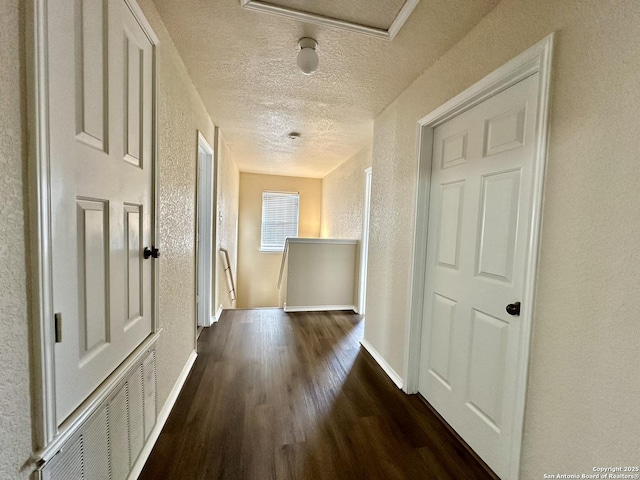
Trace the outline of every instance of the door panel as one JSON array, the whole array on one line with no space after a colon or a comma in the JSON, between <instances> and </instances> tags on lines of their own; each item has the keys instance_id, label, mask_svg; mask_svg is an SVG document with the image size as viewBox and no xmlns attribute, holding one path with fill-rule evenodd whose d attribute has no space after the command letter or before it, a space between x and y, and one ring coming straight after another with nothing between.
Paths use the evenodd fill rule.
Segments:
<instances>
[{"instance_id":1,"label":"door panel","mask_svg":"<svg viewBox=\"0 0 640 480\"><path fill-rule=\"evenodd\" d=\"M446 388L450 389L450 368L452 348L451 342L453 338L453 329L454 323L456 302L437 294L434 294L432 317L432 330L430 338L431 343L430 354L430 373L443 384Z\"/></svg>"},{"instance_id":2,"label":"door panel","mask_svg":"<svg viewBox=\"0 0 640 480\"><path fill-rule=\"evenodd\" d=\"M472 328L470 340L470 362L469 366L467 404L484 421L492 428L499 431L502 420L503 387L504 369L506 358L506 343L509 324L501 319L473 309L472 314Z\"/></svg>"},{"instance_id":3,"label":"door panel","mask_svg":"<svg viewBox=\"0 0 640 480\"><path fill-rule=\"evenodd\" d=\"M108 205L105 201L87 200L77 200L78 240L78 272L80 293L79 298L79 308L81 361L109 340L109 313L108 290L109 266L108 233L109 229L108 218Z\"/></svg>"},{"instance_id":4,"label":"door panel","mask_svg":"<svg viewBox=\"0 0 640 480\"><path fill-rule=\"evenodd\" d=\"M485 144L484 151L486 156L506 151L524 145L524 126L526 110L526 104L510 111L504 112L496 116L485 121Z\"/></svg>"},{"instance_id":5,"label":"door panel","mask_svg":"<svg viewBox=\"0 0 640 480\"><path fill-rule=\"evenodd\" d=\"M464 132L457 133L443 140L442 145L442 169L458 165L465 162L467 158L467 153L468 131L462 131Z\"/></svg>"},{"instance_id":6,"label":"door panel","mask_svg":"<svg viewBox=\"0 0 640 480\"><path fill-rule=\"evenodd\" d=\"M144 96L143 72L144 62L144 52L137 42L134 34L124 27L124 52L125 56L123 64L125 71L124 109L125 159L134 165L141 166L141 147L144 142L142 123L142 113L141 102Z\"/></svg>"},{"instance_id":7,"label":"door panel","mask_svg":"<svg viewBox=\"0 0 640 480\"><path fill-rule=\"evenodd\" d=\"M438 247L438 261L441 265L456 268L458 267L458 258L460 239L464 186L464 182L457 182L442 186L441 198L442 197L440 216L440 233Z\"/></svg>"},{"instance_id":8,"label":"door panel","mask_svg":"<svg viewBox=\"0 0 640 480\"><path fill-rule=\"evenodd\" d=\"M124 205L125 219L125 232L127 255L127 275L125 284L127 291L127 322L136 320L143 315L142 307L144 299L142 281L144 277L143 271L144 267L143 258L140 253L142 247L140 242L141 234L143 231L143 223L142 206L138 205Z\"/></svg>"},{"instance_id":9,"label":"door panel","mask_svg":"<svg viewBox=\"0 0 640 480\"><path fill-rule=\"evenodd\" d=\"M539 76L535 74L438 126L434 129L427 252L419 384L419 391L498 475L504 475L508 467L515 397L514 388L521 326L518 318L505 313L505 305L522 299L527 245L532 213L532 193L535 120L535 103Z\"/></svg>"},{"instance_id":10,"label":"door panel","mask_svg":"<svg viewBox=\"0 0 640 480\"><path fill-rule=\"evenodd\" d=\"M520 181L520 169L482 176L480 203L482 209L479 220L479 236L477 260L477 274L489 276L503 281L510 282L513 274L513 269L518 217Z\"/></svg>"},{"instance_id":11,"label":"door panel","mask_svg":"<svg viewBox=\"0 0 640 480\"><path fill-rule=\"evenodd\" d=\"M62 342L55 345L56 406L58 425L77 408L152 331L151 304L151 260L143 260L142 249L151 245L152 183L153 152L152 119L153 46L123 0L50 0L48 9L51 164L53 298L55 312L62 313Z\"/></svg>"},{"instance_id":12,"label":"door panel","mask_svg":"<svg viewBox=\"0 0 640 480\"><path fill-rule=\"evenodd\" d=\"M79 140L103 151L107 150L106 142L108 119L108 89L109 85L107 60L108 42L106 18L107 10L106 0L82 0L77 2L75 31L76 35L75 49L76 93L75 97L76 109L76 130Z\"/></svg>"}]
</instances>

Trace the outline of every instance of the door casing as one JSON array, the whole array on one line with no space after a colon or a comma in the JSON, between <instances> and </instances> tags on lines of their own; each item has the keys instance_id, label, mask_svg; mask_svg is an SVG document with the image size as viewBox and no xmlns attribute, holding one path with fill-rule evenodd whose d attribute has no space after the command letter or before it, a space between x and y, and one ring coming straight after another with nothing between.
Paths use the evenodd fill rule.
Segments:
<instances>
[{"instance_id":1,"label":"door casing","mask_svg":"<svg viewBox=\"0 0 640 480\"><path fill-rule=\"evenodd\" d=\"M216 186L215 171L216 160L213 147L207 141L200 131L198 132L197 141L197 184L196 209L196 327L209 327L213 323L215 299L213 294L214 276L216 261L214 253L216 232L215 211Z\"/></svg>"},{"instance_id":2,"label":"door casing","mask_svg":"<svg viewBox=\"0 0 640 480\"><path fill-rule=\"evenodd\" d=\"M360 253L359 283L358 296L358 312L361 316L365 314L367 275L368 252L369 236L370 210L371 191L372 171L372 167L369 167L364 170L364 185L363 208L362 235L361 234Z\"/></svg>"},{"instance_id":3,"label":"door casing","mask_svg":"<svg viewBox=\"0 0 640 480\"><path fill-rule=\"evenodd\" d=\"M36 457L45 461L54 455L59 448L77 429L91 412L90 408L66 422L63 428L59 428L56 419L54 345L55 334L54 323L51 212L51 190L50 186L51 170L49 151L50 140L49 119L47 0L33 0L27 3L27 34L28 122L30 131L34 132L28 145L29 169L30 221L33 295L32 300L32 347L34 358L34 417ZM152 185L151 244L157 246L157 195L158 187L157 148L157 97L158 85L157 56L158 38L135 0L123 0L130 10L152 45L152 152ZM159 269L155 262L152 266L152 333L135 351L142 351L158 339L158 301ZM117 379L105 382L91 398L93 406Z\"/></svg>"},{"instance_id":4,"label":"door casing","mask_svg":"<svg viewBox=\"0 0 640 480\"><path fill-rule=\"evenodd\" d=\"M519 474L525 402L535 290L535 282L538 259L542 212L544 177L546 163L549 123L548 119L553 45L554 37L552 33L504 65L420 120L417 126L417 178L415 216L414 246L412 264L410 311L411 316L406 341L404 392L411 394L418 392L424 297L424 290L426 279L426 254L427 250L433 131L437 126L477 105L535 73L539 73L539 86L537 104L537 117L533 177L533 212L530 235L527 241L526 269L524 291L520 320L523 326L523 333L520 339L520 357L518 361L518 383L516 387L516 400L513 438L519 440L513 443L508 478L517 479Z\"/></svg>"}]
</instances>

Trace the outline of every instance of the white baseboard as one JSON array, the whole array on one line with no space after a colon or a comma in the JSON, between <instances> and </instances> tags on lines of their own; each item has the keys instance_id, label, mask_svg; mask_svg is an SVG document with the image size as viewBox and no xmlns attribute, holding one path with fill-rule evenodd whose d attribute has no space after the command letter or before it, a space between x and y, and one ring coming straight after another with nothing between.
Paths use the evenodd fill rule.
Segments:
<instances>
[{"instance_id":1,"label":"white baseboard","mask_svg":"<svg viewBox=\"0 0 640 480\"><path fill-rule=\"evenodd\" d=\"M393 369L373 346L363 338L360 343L365 350L369 353L382 369L396 385L401 390L403 386L403 380Z\"/></svg>"},{"instance_id":2,"label":"white baseboard","mask_svg":"<svg viewBox=\"0 0 640 480\"><path fill-rule=\"evenodd\" d=\"M145 464L171 412L197 357L197 354L194 350L189 357L158 416L156 423L147 440L129 475L128 480L137 480Z\"/></svg>"},{"instance_id":3,"label":"white baseboard","mask_svg":"<svg viewBox=\"0 0 640 480\"><path fill-rule=\"evenodd\" d=\"M212 320L212 323L214 323L218 322L223 311L223 306L224 305L220 304Z\"/></svg>"},{"instance_id":4,"label":"white baseboard","mask_svg":"<svg viewBox=\"0 0 640 480\"><path fill-rule=\"evenodd\" d=\"M356 311L356 306L352 305L331 305L309 306L289 306L285 305L283 309L285 313L286 312L301 312L324 311L330 311L351 310Z\"/></svg>"}]
</instances>

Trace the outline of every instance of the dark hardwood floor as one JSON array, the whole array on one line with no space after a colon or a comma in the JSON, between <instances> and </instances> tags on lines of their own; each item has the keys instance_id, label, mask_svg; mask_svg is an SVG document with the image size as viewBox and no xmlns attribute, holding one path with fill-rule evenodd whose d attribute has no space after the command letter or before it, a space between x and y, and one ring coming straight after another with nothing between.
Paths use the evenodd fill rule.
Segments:
<instances>
[{"instance_id":1,"label":"dark hardwood floor","mask_svg":"<svg viewBox=\"0 0 640 480\"><path fill-rule=\"evenodd\" d=\"M363 331L362 316L346 313L307 313L287 314L277 309L225 311L218 323L202 332L198 342L199 355L188 379L139 479L196 479L261 480L368 479L393 480L398 479L479 480L492 478L419 397L405 395L391 382L359 344Z\"/></svg>"}]
</instances>

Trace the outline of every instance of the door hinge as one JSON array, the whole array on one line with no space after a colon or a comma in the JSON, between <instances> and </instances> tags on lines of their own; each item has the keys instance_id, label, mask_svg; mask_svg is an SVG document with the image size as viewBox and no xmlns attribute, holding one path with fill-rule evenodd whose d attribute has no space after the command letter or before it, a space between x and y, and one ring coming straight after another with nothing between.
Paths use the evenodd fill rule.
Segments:
<instances>
[{"instance_id":1,"label":"door hinge","mask_svg":"<svg viewBox=\"0 0 640 480\"><path fill-rule=\"evenodd\" d=\"M55 313L54 315L55 331L55 343L61 343L62 339L62 314L60 313Z\"/></svg>"}]
</instances>

